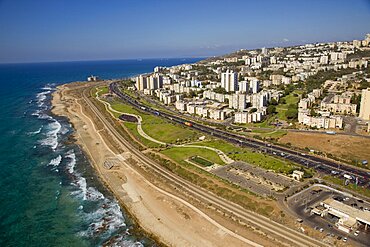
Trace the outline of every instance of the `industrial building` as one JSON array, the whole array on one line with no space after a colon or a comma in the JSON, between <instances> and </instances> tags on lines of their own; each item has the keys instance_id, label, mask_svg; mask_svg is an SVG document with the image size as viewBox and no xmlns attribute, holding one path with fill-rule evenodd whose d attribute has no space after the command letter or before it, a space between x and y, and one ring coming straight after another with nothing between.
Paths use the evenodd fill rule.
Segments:
<instances>
[{"instance_id":1,"label":"industrial building","mask_svg":"<svg viewBox=\"0 0 370 247\"><path fill-rule=\"evenodd\" d=\"M347 233L359 227L357 226L363 225L366 231L370 224L370 212L359 209L345 204L332 198L328 198L320 203L320 206L314 208L311 212L320 216L323 217L329 214L340 219L335 223L339 230L343 231Z\"/></svg>"}]
</instances>

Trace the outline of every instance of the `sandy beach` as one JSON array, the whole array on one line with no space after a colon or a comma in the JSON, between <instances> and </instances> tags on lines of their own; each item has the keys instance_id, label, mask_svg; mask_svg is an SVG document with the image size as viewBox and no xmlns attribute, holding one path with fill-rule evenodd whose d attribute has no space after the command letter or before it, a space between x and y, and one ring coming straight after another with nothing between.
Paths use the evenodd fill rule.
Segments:
<instances>
[{"instance_id":1,"label":"sandy beach","mask_svg":"<svg viewBox=\"0 0 370 247\"><path fill-rule=\"evenodd\" d=\"M128 211L143 230L150 234L161 243L168 246L259 246L258 244L265 246L276 246L257 234L244 227L238 228L237 224L230 223L213 213L208 214L176 195L158 186L132 167L128 161L131 156L123 146L117 147L117 143L111 143L102 125L97 123L85 107L83 101L75 91L84 84L78 83L60 85L53 95L52 103L53 107L52 112L57 115L67 117L75 129L74 136L77 142L89 157L90 161L105 184ZM115 165L110 169L105 168L104 164L106 160Z\"/></svg>"}]
</instances>

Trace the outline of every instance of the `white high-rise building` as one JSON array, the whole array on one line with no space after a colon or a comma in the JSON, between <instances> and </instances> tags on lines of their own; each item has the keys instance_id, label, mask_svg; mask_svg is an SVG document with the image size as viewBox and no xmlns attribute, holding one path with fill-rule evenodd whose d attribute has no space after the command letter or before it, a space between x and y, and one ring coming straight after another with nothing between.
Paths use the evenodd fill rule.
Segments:
<instances>
[{"instance_id":1,"label":"white high-rise building","mask_svg":"<svg viewBox=\"0 0 370 247\"><path fill-rule=\"evenodd\" d=\"M259 80L255 79L250 82L250 87L253 94L254 94L258 93L259 89Z\"/></svg>"},{"instance_id":2,"label":"white high-rise building","mask_svg":"<svg viewBox=\"0 0 370 247\"><path fill-rule=\"evenodd\" d=\"M238 84L238 80L237 76L238 74L232 71L227 70L225 73L221 73L221 87L225 89L228 92L233 92L237 91Z\"/></svg>"},{"instance_id":3,"label":"white high-rise building","mask_svg":"<svg viewBox=\"0 0 370 247\"><path fill-rule=\"evenodd\" d=\"M247 81L241 81L237 84L239 85L238 88L239 92L244 93L248 93L249 91L249 82Z\"/></svg>"},{"instance_id":4,"label":"white high-rise building","mask_svg":"<svg viewBox=\"0 0 370 247\"><path fill-rule=\"evenodd\" d=\"M263 47L261 52L263 55L267 55L268 53L268 52L267 48Z\"/></svg>"},{"instance_id":5,"label":"white high-rise building","mask_svg":"<svg viewBox=\"0 0 370 247\"><path fill-rule=\"evenodd\" d=\"M329 57L324 55L325 56L321 56L320 59L320 63L323 64L328 64L329 60Z\"/></svg>"},{"instance_id":6,"label":"white high-rise building","mask_svg":"<svg viewBox=\"0 0 370 247\"><path fill-rule=\"evenodd\" d=\"M370 120L370 88L368 88L362 90L362 94L360 108L359 117L364 120Z\"/></svg>"},{"instance_id":7,"label":"white high-rise building","mask_svg":"<svg viewBox=\"0 0 370 247\"><path fill-rule=\"evenodd\" d=\"M247 99L245 94L234 94L229 96L229 108L241 110L247 109L246 108Z\"/></svg>"},{"instance_id":8,"label":"white high-rise building","mask_svg":"<svg viewBox=\"0 0 370 247\"><path fill-rule=\"evenodd\" d=\"M147 78L145 76L141 75L139 76L137 76L136 79L136 85L135 85L137 90L141 91L147 88Z\"/></svg>"}]
</instances>

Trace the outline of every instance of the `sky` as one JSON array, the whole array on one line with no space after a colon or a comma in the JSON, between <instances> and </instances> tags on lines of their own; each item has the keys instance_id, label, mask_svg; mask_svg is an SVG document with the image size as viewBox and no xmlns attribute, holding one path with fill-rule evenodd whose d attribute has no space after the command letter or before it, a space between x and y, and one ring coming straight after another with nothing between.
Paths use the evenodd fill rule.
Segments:
<instances>
[{"instance_id":1,"label":"sky","mask_svg":"<svg viewBox=\"0 0 370 247\"><path fill-rule=\"evenodd\" d=\"M370 33L370 0L262 0L258 1L234 0L68 0L0 0L0 63L95 60L146 58L198 57L220 55L240 49L251 49L265 47L287 46L306 43L363 39L366 33Z\"/></svg>"}]
</instances>

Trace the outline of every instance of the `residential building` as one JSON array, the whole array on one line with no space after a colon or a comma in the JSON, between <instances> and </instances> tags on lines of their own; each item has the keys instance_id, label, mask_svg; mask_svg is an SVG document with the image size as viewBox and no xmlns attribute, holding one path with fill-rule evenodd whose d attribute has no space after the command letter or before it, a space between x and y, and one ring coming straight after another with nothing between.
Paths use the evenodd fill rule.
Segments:
<instances>
[{"instance_id":1,"label":"residential building","mask_svg":"<svg viewBox=\"0 0 370 247\"><path fill-rule=\"evenodd\" d=\"M237 73L229 70L228 69L225 73L221 73L221 87L225 89L228 92L233 92L237 91L238 83Z\"/></svg>"},{"instance_id":2,"label":"residential building","mask_svg":"<svg viewBox=\"0 0 370 247\"><path fill-rule=\"evenodd\" d=\"M366 88L368 89L363 89L362 92L360 108L359 117L364 120L370 120L370 88Z\"/></svg>"}]
</instances>

